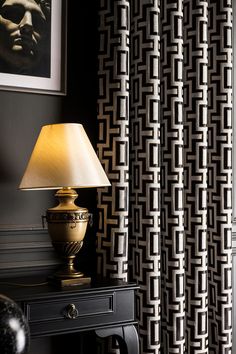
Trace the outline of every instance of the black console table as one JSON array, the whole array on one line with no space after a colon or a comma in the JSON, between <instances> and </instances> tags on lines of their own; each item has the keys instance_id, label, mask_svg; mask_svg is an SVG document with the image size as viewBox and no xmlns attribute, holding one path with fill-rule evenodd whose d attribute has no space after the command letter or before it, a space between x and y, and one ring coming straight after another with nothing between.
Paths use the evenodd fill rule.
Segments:
<instances>
[{"instance_id":1,"label":"black console table","mask_svg":"<svg viewBox=\"0 0 236 354\"><path fill-rule=\"evenodd\" d=\"M71 286L60 289L47 283L35 286L30 286L37 280L15 280L0 281L0 293L9 297L18 303L21 307L28 321L30 328L30 336L33 338L86 331L95 331L97 336L102 337L115 336L119 343L121 354L139 354L139 342L136 327L134 304L134 292L138 288L136 284L117 281L105 281L95 282L88 285L75 286Z\"/></svg>"}]
</instances>

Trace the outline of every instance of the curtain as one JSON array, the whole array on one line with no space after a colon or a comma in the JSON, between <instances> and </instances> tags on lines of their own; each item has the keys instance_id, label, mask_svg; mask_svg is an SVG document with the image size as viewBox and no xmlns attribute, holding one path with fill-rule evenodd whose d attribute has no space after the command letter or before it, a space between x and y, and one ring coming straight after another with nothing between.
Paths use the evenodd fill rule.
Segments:
<instances>
[{"instance_id":1,"label":"curtain","mask_svg":"<svg viewBox=\"0 0 236 354\"><path fill-rule=\"evenodd\" d=\"M97 236L97 272L106 277L123 279L137 282L140 288L137 294L136 305L141 354L161 354L232 353L232 345L231 229L232 137L232 5L231 0L100 0L99 17L99 42L98 65L99 90L98 105L98 123L99 127L98 154L113 186L98 190L99 226Z\"/></svg>"}]
</instances>

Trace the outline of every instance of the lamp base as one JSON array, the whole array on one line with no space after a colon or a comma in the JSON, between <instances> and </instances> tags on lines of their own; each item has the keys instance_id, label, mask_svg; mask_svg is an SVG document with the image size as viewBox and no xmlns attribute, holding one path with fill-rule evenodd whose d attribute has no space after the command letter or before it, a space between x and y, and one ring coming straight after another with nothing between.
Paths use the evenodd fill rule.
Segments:
<instances>
[{"instance_id":1,"label":"lamp base","mask_svg":"<svg viewBox=\"0 0 236 354\"><path fill-rule=\"evenodd\" d=\"M54 285L58 286L62 288L63 287L75 286L88 285L91 283L91 278L89 277L72 278L68 279L62 279L53 275L48 277L49 282Z\"/></svg>"},{"instance_id":2,"label":"lamp base","mask_svg":"<svg viewBox=\"0 0 236 354\"><path fill-rule=\"evenodd\" d=\"M67 263L68 264L63 264L53 275L49 276L49 281L54 284L60 287L71 286L77 286L86 284L90 284L91 280L91 278L89 277L85 277L83 273L81 271L77 271L74 266L74 260L75 256L71 256L66 259Z\"/></svg>"},{"instance_id":3,"label":"lamp base","mask_svg":"<svg viewBox=\"0 0 236 354\"><path fill-rule=\"evenodd\" d=\"M89 219L88 209L77 206L74 202L78 195L76 191L70 188L64 188L56 192L56 196L59 200L59 203L56 207L47 209L46 218L48 225L48 229L51 239L53 247L64 260L64 264L52 277L63 284L74 285L77 283L81 283L81 279L86 279L86 283L90 278L85 278L83 273L75 269L73 262L76 255L80 250L83 245L83 241Z\"/></svg>"},{"instance_id":4,"label":"lamp base","mask_svg":"<svg viewBox=\"0 0 236 354\"><path fill-rule=\"evenodd\" d=\"M52 240L52 244L57 253L61 255L64 260L64 263L54 275L55 277L60 278L80 278L84 276L82 272L75 269L74 264L75 255L78 253L81 248L84 242L80 241L62 242L53 242Z\"/></svg>"}]
</instances>

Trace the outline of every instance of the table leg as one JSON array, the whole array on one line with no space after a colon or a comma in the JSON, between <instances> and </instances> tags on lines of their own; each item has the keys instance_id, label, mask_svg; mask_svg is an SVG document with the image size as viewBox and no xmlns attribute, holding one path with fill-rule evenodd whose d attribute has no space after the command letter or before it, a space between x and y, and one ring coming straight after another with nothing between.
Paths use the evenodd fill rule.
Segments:
<instances>
[{"instance_id":1,"label":"table leg","mask_svg":"<svg viewBox=\"0 0 236 354\"><path fill-rule=\"evenodd\" d=\"M95 332L97 336L102 338L110 336L114 336L117 340L119 344L120 348L120 354L139 354L139 340L138 336L137 331L134 325L126 325L128 326L113 327L102 329L95 330Z\"/></svg>"}]
</instances>

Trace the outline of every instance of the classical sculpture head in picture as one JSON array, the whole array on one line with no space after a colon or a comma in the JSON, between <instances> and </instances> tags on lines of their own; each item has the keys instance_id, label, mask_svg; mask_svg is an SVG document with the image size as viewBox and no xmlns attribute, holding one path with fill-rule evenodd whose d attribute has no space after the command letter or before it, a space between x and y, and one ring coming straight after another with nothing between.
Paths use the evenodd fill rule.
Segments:
<instances>
[{"instance_id":1,"label":"classical sculpture head in picture","mask_svg":"<svg viewBox=\"0 0 236 354\"><path fill-rule=\"evenodd\" d=\"M51 0L0 0L0 73L4 73L26 75L41 77L50 77L50 56L51 34Z\"/></svg>"}]
</instances>

